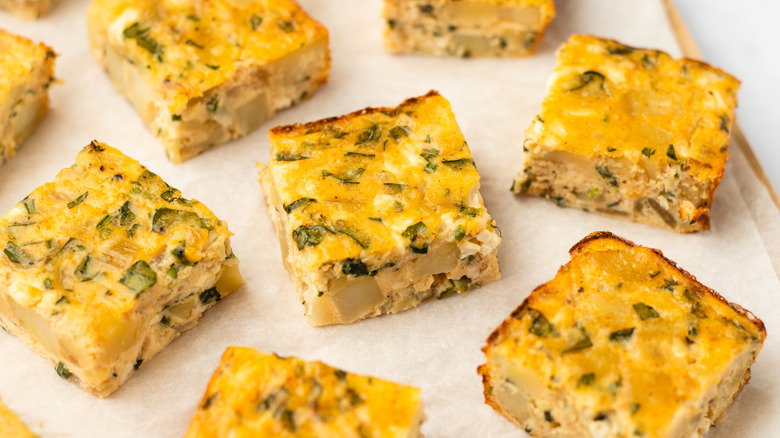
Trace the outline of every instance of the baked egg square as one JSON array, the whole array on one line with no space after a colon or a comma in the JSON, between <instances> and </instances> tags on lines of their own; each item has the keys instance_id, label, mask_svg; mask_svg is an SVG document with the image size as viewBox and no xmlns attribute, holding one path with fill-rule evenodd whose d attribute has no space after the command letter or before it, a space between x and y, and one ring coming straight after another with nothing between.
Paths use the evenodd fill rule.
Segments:
<instances>
[{"instance_id":1,"label":"baked egg square","mask_svg":"<svg viewBox=\"0 0 780 438\"><path fill-rule=\"evenodd\" d=\"M725 416L725 411L750 379L750 368L767 337L763 323L751 313L703 285L656 250L636 245L604 231L588 235L570 250L571 260L560 269L553 280L537 288L490 336L483 350L488 361L477 370L483 378L486 403L519 427L535 437L646 437L651 438L700 437Z\"/></svg>"},{"instance_id":2,"label":"baked egg square","mask_svg":"<svg viewBox=\"0 0 780 438\"><path fill-rule=\"evenodd\" d=\"M740 82L728 73L700 62L687 59L674 59L663 51L634 48L612 40L592 36L574 35L559 49L555 68L548 82L548 93L543 102L541 110L527 130L524 143L525 165L512 186L513 192L550 199L559 205L643 223L685 233L709 229L711 208L715 191L722 177L728 156L728 147Z\"/></svg>"},{"instance_id":3,"label":"baked egg square","mask_svg":"<svg viewBox=\"0 0 780 438\"><path fill-rule=\"evenodd\" d=\"M197 438L236 436L260 436L313 438L372 437L414 438L421 437L420 426L424 419L422 398L420 389L369 376L350 373L318 361L305 361L296 357L283 357L244 347L228 347L211 379L192 419L184 438Z\"/></svg>"},{"instance_id":4,"label":"baked egg square","mask_svg":"<svg viewBox=\"0 0 780 438\"><path fill-rule=\"evenodd\" d=\"M94 56L105 69L114 85L136 108L144 122L163 144L169 160L180 163L226 141L246 135L271 118L279 111L307 99L328 80L330 67L328 30L309 16L294 0L262 0L237 2L229 0L196 0L183 2L172 0L94 0L88 12L87 19L90 44Z\"/></svg>"},{"instance_id":5,"label":"baked egg square","mask_svg":"<svg viewBox=\"0 0 780 438\"><path fill-rule=\"evenodd\" d=\"M554 0L384 0L383 16L385 20L384 41L388 52L399 54L420 54L468 58L473 57L521 57L533 54L555 13Z\"/></svg>"},{"instance_id":6,"label":"baked egg square","mask_svg":"<svg viewBox=\"0 0 780 438\"><path fill-rule=\"evenodd\" d=\"M336 118L273 128L269 133L271 158L268 166L260 164L260 179L269 213L278 233L284 263L294 282L308 322L314 326L350 323L367 317L406 310L429 298L442 298L454 292L461 293L500 278L496 250L501 240L494 221L488 213L479 192L480 178L469 148L457 124L448 101L432 90L423 96L407 100L395 108L369 108Z\"/></svg>"},{"instance_id":7,"label":"baked egg square","mask_svg":"<svg viewBox=\"0 0 780 438\"><path fill-rule=\"evenodd\" d=\"M103 397L114 391L140 367L181 334L195 325L202 313L242 284L236 258L231 249L227 225L200 202L183 198L181 193L133 159L102 143L93 142L77 155L75 164L62 170L54 181L38 187L0 219L0 232L4 253L0 258L0 326L50 361L60 376L77 384L85 391Z\"/></svg>"},{"instance_id":8,"label":"baked egg square","mask_svg":"<svg viewBox=\"0 0 780 438\"><path fill-rule=\"evenodd\" d=\"M49 87L54 80L54 60L56 56L51 48L42 43L36 43L28 39L0 29L0 124L0 165L14 155L22 142L34 129L47 112L49 100L48 91Z\"/></svg>"}]
</instances>

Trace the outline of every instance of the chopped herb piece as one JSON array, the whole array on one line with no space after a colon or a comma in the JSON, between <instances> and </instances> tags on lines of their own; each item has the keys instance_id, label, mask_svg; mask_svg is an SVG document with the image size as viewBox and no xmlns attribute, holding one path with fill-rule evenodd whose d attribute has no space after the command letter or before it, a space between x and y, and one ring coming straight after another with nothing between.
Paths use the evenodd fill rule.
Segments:
<instances>
[{"instance_id":1,"label":"chopped herb piece","mask_svg":"<svg viewBox=\"0 0 780 438\"><path fill-rule=\"evenodd\" d=\"M365 130L358 135L357 141L354 145L358 145L378 140L381 136L381 131L378 125L374 124L369 128Z\"/></svg>"},{"instance_id":2,"label":"chopped herb piece","mask_svg":"<svg viewBox=\"0 0 780 438\"><path fill-rule=\"evenodd\" d=\"M553 332L554 327L546 318L542 313L537 310L533 309L529 309L528 314L533 318L530 326L528 332L540 337L543 337Z\"/></svg>"},{"instance_id":3,"label":"chopped herb piece","mask_svg":"<svg viewBox=\"0 0 780 438\"><path fill-rule=\"evenodd\" d=\"M203 49L204 47L201 45L192 40L188 39L189 40L186 40L185 44L195 47L199 49Z\"/></svg>"},{"instance_id":4,"label":"chopped herb piece","mask_svg":"<svg viewBox=\"0 0 780 438\"><path fill-rule=\"evenodd\" d=\"M605 179L609 179L610 181L610 185L616 187L618 186L618 182L616 178L617 177L614 177L606 166L595 166L596 171Z\"/></svg>"},{"instance_id":5,"label":"chopped herb piece","mask_svg":"<svg viewBox=\"0 0 780 438\"><path fill-rule=\"evenodd\" d=\"M199 295L199 299L203 305L207 305L213 302L221 301L221 294L217 291L216 286L203 291Z\"/></svg>"},{"instance_id":6,"label":"chopped herb piece","mask_svg":"<svg viewBox=\"0 0 780 438\"><path fill-rule=\"evenodd\" d=\"M394 29L396 24L396 21L392 19L388 19L387 22L387 24L390 29Z\"/></svg>"},{"instance_id":7,"label":"chopped herb piece","mask_svg":"<svg viewBox=\"0 0 780 438\"><path fill-rule=\"evenodd\" d=\"M459 169L467 165L475 165L473 159L469 158L460 158L462 159L446 160L442 160L442 164L443 164L456 169Z\"/></svg>"},{"instance_id":8,"label":"chopped herb piece","mask_svg":"<svg viewBox=\"0 0 780 438\"><path fill-rule=\"evenodd\" d=\"M43 283L44 288L47 289L51 289L52 287L52 283L50 278L46 278Z\"/></svg>"},{"instance_id":9,"label":"chopped herb piece","mask_svg":"<svg viewBox=\"0 0 780 438\"><path fill-rule=\"evenodd\" d=\"M368 217L368 219L373 221L382 223L383 221L383 219L382 218L374 217Z\"/></svg>"},{"instance_id":10,"label":"chopped herb piece","mask_svg":"<svg viewBox=\"0 0 780 438\"><path fill-rule=\"evenodd\" d=\"M25 198L22 202L29 216L36 213L35 199L31 198Z\"/></svg>"},{"instance_id":11,"label":"chopped herb piece","mask_svg":"<svg viewBox=\"0 0 780 438\"><path fill-rule=\"evenodd\" d=\"M96 229L100 230L104 228L110 223L112 219L112 215L107 215L99 221L96 226Z\"/></svg>"},{"instance_id":12,"label":"chopped herb piece","mask_svg":"<svg viewBox=\"0 0 780 438\"><path fill-rule=\"evenodd\" d=\"M303 250L305 246L315 246L320 243L328 231L328 229L321 225L314 225L310 227L304 226L300 226L292 232L292 237L296 242L299 250Z\"/></svg>"},{"instance_id":13,"label":"chopped herb piece","mask_svg":"<svg viewBox=\"0 0 780 438\"><path fill-rule=\"evenodd\" d=\"M667 150L667 153L666 153L668 157L674 160L677 160L677 156L676 155L674 146L671 144L670 144Z\"/></svg>"},{"instance_id":14,"label":"chopped herb piece","mask_svg":"<svg viewBox=\"0 0 780 438\"><path fill-rule=\"evenodd\" d=\"M479 215L482 210L481 208L471 207L466 206L461 204L456 204L459 208L460 212L470 217L475 217Z\"/></svg>"},{"instance_id":15,"label":"chopped herb piece","mask_svg":"<svg viewBox=\"0 0 780 438\"><path fill-rule=\"evenodd\" d=\"M335 369L334 374L337 377L338 381L342 382L346 381L346 377L347 375L345 371L339 369Z\"/></svg>"},{"instance_id":16,"label":"chopped herb piece","mask_svg":"<svg viewBox=\"0 0 780 438\"><path fill-rule=\"evenodd\" d=\"M253 31L255 31L259 28L262 23L263 19L263 17L255 14L251 16L250 21L250 25Z\"/></svg>"},{"instance_id":17,"label":"chopped herb piece","mask_svg":"<svg viewBox=\"0 0 780 438\"><path fill-rule=\"evenodd\" d=\"M91 258L88 254L74 271L74 274L77 279L82 282L88 281L93 279L97 274L89 275L89 270L91 262Z\"/></svg>"},{"instance_id":18,"label":"chopped herb piece","mask_svg":"<svg viewBox=\"0 0 780 438\"><path fill-rule=\"evenodd\" d=\"M192 14L188 14L186 18L194 22L198 22L201 20L198 17Z\"/></svg>"},{"instance_id":19,"label":"chopped herb piece","mask_svg":"<svg viewBox=\"0 0 780 438\"><path fill-rule=\"evenodd\" d=\"M629 409L631 414L633 414L637 412L640 408L642 406L638 403L634 403L630 405Z\"/></svg>"},{"instance_id":20,"label":"chopped herb piece","mask_svg":"<svg viewBox=\"0 0 780 438\"><path fill-rule=\"evenodd\" d=\"M604 75L596 71L589 70L585 72L580 75L580 84L574 88L573 88L568 91L576 91L581 89L593 82L599 82L602 90L604 89L604 83L605 79Z\"/></svg>"},{"instance_id":21,"label":"chopped herb piece","mask_svg":"<svg viewBox=\"0 0 780 438\"><path fill-rule=\"evenodd\" d=\"M69 379L69 378L72 374L70 370L66 367L64 363L60 361L58 363L56 367L56 371L59 376L65 379Z\"/></svg>"},{"instance_id":22,"label":"chopped herb piece","mask_svg":"<svg viewBox=\"0 0 780 438\"><path fill-rule=\"evenodd\" d=\"M360 246L365 249L369 248L370 244L370 238L365 236L357 229L353 227L349 227L342 221L335 221L333 224L333 229L337 232L345 235L349 237L353 240Z\"/></svg>"},{"instance_id":23,"label":"chopped herb piece","mask_svg":"<svg viewBox=\"0 0 780 438\"><path fill-rule=\"evenodd\" d=\"M429 143L429 144L431 143L431 139L430 135L427 135L425 141L425 143Z\"/></svg>"},{"instance_id":24,"label":"chopped herb piece","mask_svg":"<svg viewBox=\"0 0 780 438\"><path fill-rule=\"evenodd\" d=\"M295 31L295 25L293 21L292 20L288 21L284 20L280 18L277 22L278 25L281 30L286 33L291 33Z\"/></svg>"},{"instance_id":25,"label":"chopped herb piece","mask_svg":"<svg viewBox=\"0 0 780 438\"><path fill-rule=\"evenodd\" d=\"M83 202L86 198L88 194L88 191L80 195L79 197L72 201L67 204L67 207L70 209L74 207Z\"/></svg>"},{"instance_id":26,"label":"chopped herb piece","mask_svg":"<svg viewBox=\"0 0 780 438\"><path fill-rule=\"evenodd\" d=\"M441 155L440 151L438 149L432 148L424 148L422 153L419 155L422 157L427 161L429 161L429 162L434 158Z\"/></svg>"},{"instance_id":27,"label":"chopped herb piece","mask_svg":"<svg viewBox=\"0 0 780 438\"><path fill-rule=\"evenodd\" d=\"M418 6L420 11L423 13L433 13L434 9L434 7L433 6L429 4L424 4L426 5L420 5Z\"/></svg>"},{"instance_id":28,"label":"chopped herb piece","mask_svg":"<svg viewBox=\"0 0 780 438\"><path fill-rule=\"evenodd\" d=\"M458 225L455 235L455 240L458 241L462 240L465 236L466 234L464 229L462 225Z\"/></svg>"},{"instance_id":29,"label":"chopped herb piece","mask_svg":"<svg viewBox=\"0 0 780 438\"><path fill-rule=\"evenodd\" d=\"M142 260L140 260L135 263L127 270L119 281L128 288L136 293L135 297L138 298L140 294L147 290L155 284L157 280L157 276L148 263Z\"/></svg>"},{"instance_id":30,"label":"chopped herb piece","mask_svg":"<svg viewBox=\"0 0 780 438\"><path fill-rule=\"evenodd\" d=\"M408 136L408 135L411 131L411 129L407 126L394 126L389 132L390 137L396 140L399 140L400 138Z\"/></svg>"},{"instance_id":31,"label":"chopped herb piece","mask_svg":"<svg viewBox=\"0 0 780 438\"><path fill-rule=\"evenodd\" d=\"M322 171L322 177L332 177L340 181L345 184L359 184L358 180L366 170L365 168L356 168L348 167L344 173L340 175L335 174L325 170Z\"/></svg>"},{"instance_id":32,"label":"chopped herb piece","mask_svg":"<svg viewBox=\"0 0 780 438\"><path fill-rule=\"evenodd\" d=\"M384 183L383 185L385 186L390 193L396 194L400 193L408 187L408 185L396 183Z\"/></svg>"},{"instance_id":33,"label":"chopped herb piece","mask_svg":"<svg viewBox=\"0 0 780 438\"><path fill-rule=\"evenodd\" d=\"M616 148L612 147L608 147L607 150L609 152L613 152L617 150Z\"/></svg>"},{"instance_id":34,"label":"chopped herb piece","mask_svg":"<svg viewBox=\"0 0 780 438\"><path fill-rule=\"evenodd\" d=\"M655 153L655 150L652 150L648 147L646 147L642 150L642 154L649 158L650 157Z\"/></svg>"},{"instance_id":35,"label":"chopped herb piece","mask_svg":"<svg viewBox=\"0 0 780 438\"><path fill-rule=\"evenodd\" d=\"M375 158L376 154L367 154L355 152L348 152L344 154L347 157L351 157L370 158Z\"/></svg>"},{"instance_id":36,"label":"chopped herb piece","mask_svg":"<svg viewBox=\"0 0 780 438\"><path fill-rule=\"evenodd\" d=\"M728 115L724 114L723 114L721 115L720 116L720 122L719 129L724 132L724 133L729 134L729 125L730 119Z\"/></svg>"},{"instance_id":37,"label":"chopped herb piece","mask_svg":"<svg viewBox=\"0 0 780 438\"><path fill-rule=\"evenodd\" d=\"M290 152L276 153L276 161L295 161L307 159L312 158L310 157L301 155L301 154Z\"/></svg>"},{"instance_id":38,"label":"chopped herb piece","mask_svg":"<svg viewBox=\"0 0 780 438\"><path fill-rule=\"evenodd\" d=\"M421 221L407 227L407 228L401 235L411 240L410 247L412 252L422 254L427 253L429 246L427 241L428 237L428 230L426 225Z\"/></svg>"},{"instance_id":39,"label":"chopped herb piece","mask_svg":"<svg viewBox=\"0 0 780 438\"><path fill-rule=\"evenodd\" d=\"M438 168L438 165L434 163L429 162L425 165L424 170L425 172L430 174L435 172Z\"/></svg>"},{"instance_id":40,"label":"chopped herb piece","mask_svg":"<svg viewBox=\"0 0 780 438\"><path fill-rule=\"evenodd\" d=\"M169 189L163 192L160 196L161 198L167 202L172 202L175 198L176 193L176 189L170 188Z\"/></svg>"},{"instance_id":41,"label":"chopped herb piece","mask_svg":"<svg viewBox=\"0 0 780 438\"><path fill-rule=\"evenodd\" d=\"M136 22L123 30L123 35L125 39L135 39L138 45L149 52L152 56L156 57L158 61L162 62L163 50L163 46L158 43L158 42L148 35L149 28L142 28L138 22Z\"/></svg>"},{"instance_id":42,"label":"chopped herb piece","mask_svg":"<svg viewBox=\"0 0 780 438\"><path fill-rule=\"evenodd\" d=\"M548 411L544 411L544 415L545 421L550 422L550 423L554 422L554 419L552 415L551 411L547 410Z\"/></svg>"},{"instance_id":43,"label":"chopped herb piece","mask_svg":"<svg viewBox=\"0 0 780 438\"><path fill-rule=\"evenodd\" d=\"M31 255L25 252L17 246L14 242L8 241L4 249L4 252L8 259L13 263L25 265L31 265L34 261Z\"/></svg>"},{"instance_id":44,"label":"chopped herb piece","mask_svg":"<svg viewBox=\"0 0 780 438\"><path fill-rule=\"evenodd\" d=\"M217 391L217 392L210 396L205 400L201 406L201 409L207 409L215 402L219 395L219 391Z\"/></svg>"},{"instance_id":45,"label":"chopped herb piece","mask_svg":"<svg viewBox=\"0 0 780 438\"><path fill-rule=\"evenodd\" d=\"M582 375L581 375L577 382L577 387L588 386L592 386L595 381L595 374L593 373L587 373Z\"/></svg>"},{"instance_id":46,"label":"chopped herb piece","mask_svg":"<svg viewBox=\"0 0 780 438\"><path fill-rule=\"evenodd\" d=\"M173 279L177 279L178 273L178 269L176 266L172 266L167 270L166 274Z\"/></svg>"},{"instance_id":47,"label":"chopped herb piece","mask_svg":"<svg viewBox=\"0 0 780 438\"><path fill-rule=\"evenodd\" d=\"M126 226L130 224L135 220L136 216L130 208L130 201L126 201L122 206L119 211L120 215L120 226Z\"/></svg>"},{"instance_id":48,"label":"chopped herb piece","mask_svg":"<svg viewBox=\"0 0 780 438\"><path fill-rule=\"evenodd\" d=\"M369 270L366 264L362 260L353 258L347 258L342 265L342 271L344 275L351 275L357 277L367 275L369 275Z\"/></svg>"},{"instance_id":49,"label":"chopped herb piece","mask_svg":"<svg viewBox=\"0 0 780 438\"><path fill-rule=\"evenodd\" d=\"M650 278L654 278L658 276L661 272L662 271L658 271L654 272L650 274Z\"/></svg>"},{"instance_id":50,"label":"chopped herb piece","mask_svg":"<svg viewBox=\"0 0 780 438\"><path fill-rule=\"evenodd\" d=\"M596 416L594 416L593 421L603 421L607 419L608 418L606 413L602 412L598 412Z\"/></svg>"},{"instance_id":51,"label":"chopped herb piece","mask_svg":"<svg viewBox=\"0 0 780 438\"><path fill-rule=\"evenodd\" d=\"M658 318L659 316L658 312L653 308L641 302L633 304L634 309L639 316L641 320L644 320L654 318Z\"/></svg>"},{"instance_id":52,"label":"chopped herb piece","mask_svg":"<svg viewBox=\"0 0 780 438\"><path fill-rule=\"evenodd\" d=\"M588 193L589 198L593 198L598 196L600 193L600 189L597 187L593 187Z\"/></svg>"},{"instance_id":53,"label":"chopped herb piece","mask_svg":"<svg viewBox=\"0 0 780 438\"><path fill-rule=\"evenodd\" d=\"M634 48L629 46L621 45L622 46L610 47L607 50L610 55L626 55L634 52Z\"/></svg>"},{"instance_id":54,"label":"chopped herb piece","mask_svg":"<svg viewBox=\"0 0 780 438\"><path fill-rule=\"evenodd\" d=\"M215 70L217 70L221 67L219 65L215 65L207 64L204 63L204 65L210 69ZM216 101L215 103L215 109L216 107ZM214 98L211 99L214 100Z\"/></svg>"},{"instance_id":55,"label":"chopped herb piece","mask_svg":"<svg viewBox=\"0 0 780 438\"><path fill-rule=\"evenodd\" d=\"M673 287L679 284L675 280L669 279L664 279L664 286L659 287L670 292L674 292L674 291Z\"/></svg>"},{"instance_id":56,"label":"chopped herb piece","mask_svg":"<svg viewBox=\"0 0 780 438\"><path fill-rule=\"evenodd\" d=\"M185 254L186 248L184 244L183 244L174 248L171 253L178 262L185 266L190 266L195 265L187 259Z\"/></svg>"},{"instance_id":57,"label":"chopped herb piece","mask_svg":"<svg viewBox=\"0 0 780 438\"><path fill-rule=\"evenodd\" d=\"M583 327L579 327L580 332L581 336L576 341L565 348L562 352L562 354L570 353L575 352L592 347L592 343L590 338L587 332Z\"/></svg>"},{"instance_id":58,"label":"chopped herb piece","mask_svg":"<svg viewBox=\"0 0 780 438\"><path fill-rule=\"evenodd\" d=\"M284 211L288 214L294 210L299 208L304 209L309 205L317 202L316 199L303 197L289 204L283 205Z\"/></svg>"},{"instance_id":59,"label":"chopped herb piece","mask_svg":"<svg viewBox=\"0 0 780 438\"><path fill-rule=\"evenodd\" d=\"M619 330L612 332L609 336L609 341L622 342L630 340L633 336L634 328L628 328Z\"/></svg>"},{"instance_id":60,"label":"chopped herb piece","mask_svg":"<svg viewBox=\"0 0 780 438\"><path fill-rule=\"evenodd\" d=\"M206 109L207 109L209 113L213 114L217 111L218 107L218 97L217 95L213 95L208 101L206 104Z\"/></svg>"},{"instance_id":61,"label":"chopped herb piece","mask_svg":"<svg viewBox=\"0 0 780 438\"><path fill-rule=\"evenodd\" d=\"M612 208L616 206L620 203L620 201L617 201L607 204L607 208Z\"/></svg>"},{"instance_id":62,"label":"chopped herb piece","mask_svg":"<svg viewBox=\"0 0 780 438\"><path fill-rule=\"evenodd\" d=\"M139 224L134 224L128 229L127 233L130 238L134 237L139 229L141 228L141 225Z\"/></svg>"},{"instance_id":63,"label":"chopped herb piece","mask_svg":"<svg viewBox=\"0 0 780 438\"><path fill-rule=\"evenodd\" d=\"M187 226L193 227L195 226L206 229L212 229L209 223L194 212L190 211L171 209L163 207L156 210L152 218L152 231L156 233L164 234L169 227L177 223L182 223Z\"/></svg>"}]
</instances>

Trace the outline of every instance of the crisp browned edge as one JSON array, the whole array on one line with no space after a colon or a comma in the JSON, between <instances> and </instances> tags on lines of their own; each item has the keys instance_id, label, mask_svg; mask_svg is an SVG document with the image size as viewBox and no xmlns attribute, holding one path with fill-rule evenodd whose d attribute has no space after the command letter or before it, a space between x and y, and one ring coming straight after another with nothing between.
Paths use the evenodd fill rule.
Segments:
<instances>
[{"instance_id":1,"label":"crisp browned edge","mask_svg":"<svg viewBox=\"0 0 780 438\"><path fill-rule=\"evenodd\" d=\"M329 125L339 121L352 119L356 117L380 112L385 113L395 113L401 108L417 104L429 98L440 96L439 91L431 90L423 96L413 97L405 100L396 107L392 108L388 107L369 107L341 116L327 118L301 124L297 123L290 125L285 125L273 127L269 131L269 136L274 135L281 136L295 134L299 134L303 131L308 130L320 130Z\"/></svg>"},{"instance_id":2,"label":"crisp browned edge","mask_svg":"<svg viewBox=\"0 0 780 438\"><path fill-rule=\"evenodd\" d=\"M695 59L702 59L702 54L675 5L673 0L662 0L670 23L677 40L685 56ZM734 142L744 155L749 165L759 180L766 188L777 209L780 211L780 198L770 182L748 142L738 123L734 121L732 129L732 138Z\"/></svg>"},{"instance_id":3,"label":"crisp browned edge","mask_svg":"<svg viewBox=\"0 0 780 438\"><path fill-rule=\"evenodd\" d=\"M725 304L752 323L762 335L761 344L766 336L766 330L763 321L749 311L738 304L730 302L717 292L701 283L691 274L663 255L662 251L657 249L644 247L655 253L659 258L687 279L699 287L704 292ZM616 235L608 231L599 231L591 233L571 247L569 251L571 258L567 264L588 245L598 240L605 239L613 240L631 247L643 247L629 240ZM501 334L506 332L511 321L528 306L530 300L539 289L545 286L548 282L536 287L512 313L490 334L481 350L487 356L488 350ZM496 406L488 396L487 392L488 388L487 362L477 367L477 373L482 376L483 388L483 394L485 398L485 403L492 407L498 412L511 420L500 407ZM556 274L560 274L560 269Z\"/></svg>"}]
</instances>

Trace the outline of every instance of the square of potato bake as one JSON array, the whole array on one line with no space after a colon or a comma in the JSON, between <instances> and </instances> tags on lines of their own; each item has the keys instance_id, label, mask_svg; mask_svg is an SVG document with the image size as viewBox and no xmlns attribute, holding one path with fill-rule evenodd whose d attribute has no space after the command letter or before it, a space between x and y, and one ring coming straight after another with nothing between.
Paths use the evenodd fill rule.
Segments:
<instances>
[{"instance_id":1,"label":"square of potato bake","mask_svg":"<svg viewBox=\"0 0 780 438\"><path fill-rule=\"evenodd\" d=\"M309 16L294 0L241 1L217 0L176 1L172 0L95 0L89 9L87 20L92 52L118 90L133 104L148 127L164 145L168 158L175 163L180 163L226 141L246 135L281 110L308 98L328 80L330 65L327 29Z\"/></svg>"},{"instance_id":2,"label":"square of potato bake","mask_svg":"<svg viewBox=\"0 0 780 438\"><path fill-rule=\"evenodd\" d=\"M656 250L636 245L605 231L588 235L570 250L571 260L559 270L554 279L538 288L492 333L483 349L488 361L477 370L483 377L486 402L513 423L535 437L637 437L662 438L702 436L711 426L723 418L728 407L750 379L750 369L767 336L763 323L751 313L703 285Z\"/></svg>"},{"instance_id":3,"label":"square of potato bake","mask_svg":"<svg viewBox=\"0 0 780 438\"><path fill-rule=\"evenodd\" d=\"M0 165L14 154L23 140L30 134L47 112L49 100L48 91L50 85L54 80L54 60L56 55L51 48L42 43L35 43L27 39L0 29Z\"/></svg>"},{"instance_id":4,"label":"square of potato bake","mask_svg":"<svg viewBox=\"0 0 780 438\"><path fill-rule=\"evenodd\" d=\"M227 225L200 202L183 198L180 193L136 161L103 143L93 142L77 155L75 164L62 170L54 181L40 186L0 219L0 241L5 253L0 258L0 326L50 361L60 376L77 384L85 391L103 397L114 391L139 368L184 331L193 327L203 312L242 284L237 259L231 250Z\"/></svg>"},{"instance_id":5,"label":"square of potato bake","mask_svg":"<svg viewBox=\"0 0 780 438\"><path fill-rule=\"evenodd\" d=\"M192 419L184 438L228 437L232 436L338 438L345 437L383 437L414 438L421 437L420 426L424 419L422 399L420 389L373 377L346 372L318 361L305 361L296 357L282 357L243 347L229 347L225 352Z\"/></svg>"},{"instance_id":6,"label":"square of potato bake","mask_svg":"<svg viewBox=\"0 0 780 438\"><path fill-rule=\"evenodd\" d=\"M440 56L471 57L519 57L533 54L555 13L554 0L385 0L383 14L385 21L384 39L386 48L393 53L423 54Z\"/></svg>"},{"instance_id":7,"label":"square of potato bake","mask_svg":"<svg viewBox=\"0 0 780 438\"><path fill-rule=\"evenodd\" d=\"M513 192L548 198L560 205L648 224L681 232L693 232L709 229L711 207L715 191L722 177L728 156L727 151L740 82L730 75L701 62L685 59L676 60L664 52L630 47L615 41L591 36L574 35L559 49L557 63L548 84L548 93L543 102L541 111L526 131L524 168L512 186Z\"/></svg>"},{"instance_id":8,"label":"square of potato bake","mask_svg":"<svg viewBox=\"0 0 780 438\"><path fill-rule=\"evenodd\" d=\"M480 177L468 146L457 124L448 101L433 90L424 96L408 99L396 108L369 108L339 117L302 124L276 127L269 132L271 156L269 166L260 165L260 178L269 212L277 230L285 266L292 276L309 323L315 325L350 323L366 317L406 310L429 298L442 297L452 292L462 292L500 278L496 250L501 239L480 195Z\"/></svg>"}]
</instances>

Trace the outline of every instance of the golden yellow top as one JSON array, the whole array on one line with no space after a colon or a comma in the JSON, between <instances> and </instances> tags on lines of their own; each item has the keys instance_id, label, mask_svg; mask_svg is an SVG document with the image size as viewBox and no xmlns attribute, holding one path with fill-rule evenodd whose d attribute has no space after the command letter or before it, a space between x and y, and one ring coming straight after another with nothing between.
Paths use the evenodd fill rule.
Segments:
<instances>
[{"instance_id":1,"label":"golden yellow top","mask_svg":"<svg viewBox=\"0 0 780 438\"><path fill-rule=\"evenodd\" d=\"M71 341L82 347L78 351L92 351L109 354L123 336L132 336L128 325L137 318L149 318L153 315L132 315L140 307L154 305L173 286L178 272L181 276L210 251L217 236L229 236L228 227L201 203L182 198L180 193L136 161L103 143L93 142L77 155L75 164L61 171L53 182L42 185L14 207L0 221L0 243L4 248L4 255L0 256L0 272L7 276L9 284L6 291L22 306L33 311L63 331L77 330L84 333Z\"/></svg>"},{"instance_id":2,"label":"golden yellow top","mask_svg":"<svg viewBox=\"0 0 780 438\"><path fill-rule=\"evenodd\" d=\"M151 76L150 80L172 114L180 114L189 99L201 96L203 92L228 81L238 68L267 65L311 43L328 37L327 29L308 16L295 0L204 0L184 2L173 0L94 0L88 12L88 24L94 32L120 48L128 62L147 66Z\"/></svg>"},{"instance_id":3,"label":"golden yellow top","mask_svg":"<svg viewBox=\"0 0 780 438\"><path fill-rule=\"evenodd\" d=\"M494 231L493 223L478 193L479 176L468 146L459 129L448 101L434 91L424 96L407 100L396 108L370 108L337 118L300 125L277 127L270 131L271 160L268 166L282 206L289 220L291 232L306 266L315 267L327 262L355 258L370 261L391 250L409 248L416 253L425 253L434 239L452 242L463 242L485 230ZM382 266L368 266L372 271Z\"/></svg>"},{"instance_id":4,"label":"golden yellow top","mask_svg":"<svg viewBox=\"0 0 780 438\"><path fill-rule=\"evenodd\" d=\"M536 380L554 389L566 391L578 411L609 415L626 415L624 422L632 423L647 436L668 436L668 428L678 408L687 402L695 402L724 377L724 372L738 355L759 350L766 335L763 323L741 307L731 304L654 250L632 244L607 233L593 233L573 248L571 261L562 267L553 280L537 288L521 306L490 337L486 352L508 358L536 375Z\"/></svg>"},{"instance_id":5,"label":"golden yellow top","mask_svg":"<svg viewBox=\"0 0 780 438\"><path fill-rule=\"evenodd\" d=\"M211 379L201 402L184 437L188 438L225 437L329 437L407 437L409 429L416 430L421 419L421 395L419 389L394 383L377 378L348 373L319 362L307 362L294 357L285 358L244 347L229 347L224 354L220 364Z\"/></svg>"},{"instance_id":6,"label":"golden yellow top","mask_svg":"<svg viewBox=\"0 0 780 438\"><path fill-rule=\"evenodd\" d=\"M51 48L42 43L36 43L26 38L12 34L0 28L0 104L6 96L11 90L12 86L28 79L32 72L33 67L41 60L52 59L56 56Z\"/></svg>"},{"instance_id":7,"label":"golden yellow top","mask_svg":"<svg viewBox=\"0 0 780 438\"><path fill-rule=\"evenodd\" d=\"M680 165L698 180L720 180L728 157L727 148L737 100L738 80L721 70L700 62L686 59L675 60L663 51L632 48L612 40L590 36L574 35L559 49L557 63L548 85L548 94L543 103L541 112L528 129L527 138L545 148L562 150L590 158L597 156L621 158L637 164L649 160L660 168Z\"/></svg>"},{"instance_id":8,"label":"golden yellow top","mask_svg":"<svg viewBox=\"0 0 780 438\"><path fill-rule=\"evenodd\" d=\"M38 436L30 431L28 427L22 422L20 418L3 403L2 399L0 399L0 431L4 438L37 438Z\"/></svg>"}]
</instances>

